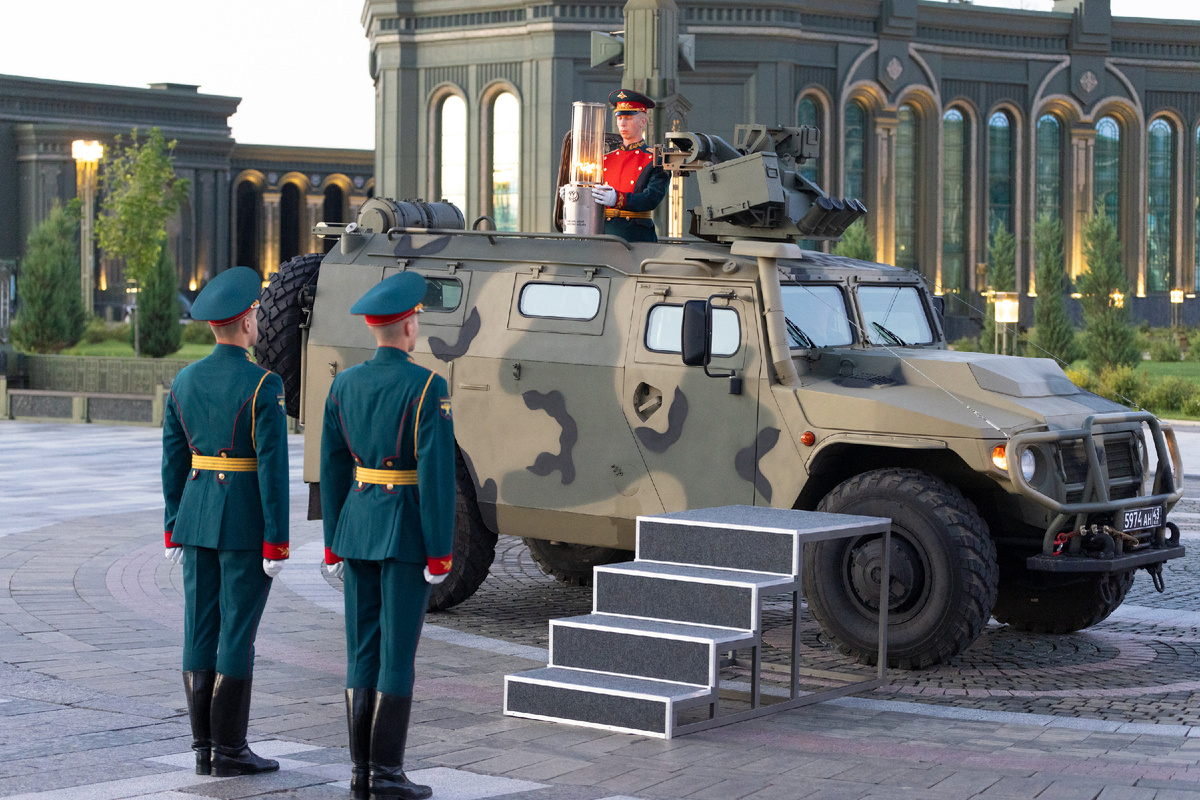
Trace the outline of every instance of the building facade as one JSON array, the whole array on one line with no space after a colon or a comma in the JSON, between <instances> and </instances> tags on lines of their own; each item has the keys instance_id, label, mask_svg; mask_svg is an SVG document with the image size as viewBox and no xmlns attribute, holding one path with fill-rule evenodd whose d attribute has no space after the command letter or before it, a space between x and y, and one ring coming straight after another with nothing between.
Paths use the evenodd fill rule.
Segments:
<instances>
[{"instance_id":1,"label":"building facade","mask_svg":"<svg viewBox=\"0 0 1200 800\"><path fill-rule=\"evenodd\" d=\"M228 121L240 102L239 98L201 94L191 85L154 84L144 89L0 76L0 272L18 272L27 236L57 202L64 203L80 194L73 141L94 139L110 149L119 134L127 141L133 127L143 133L157 126L168 141L175 140L174 163L177 175L188 180L191 188L178 214L168 223L168 247L177 267L181 292L192 296L210 277L236 263L252 266L265 277L288 257L324 248L309 232L316 221L349 221L374 188L372 151L241 145L233 140ZM96 310L110 316L119 314L128 302L120 264L104 260L97 249L93 276Z\"/></svg>"},{"instance_id":2,"label":"building facade","mask_svg":"<svg viewBox=\"0 0 1200 800\"><path fill-rule=\"evenodd\" d=\"M1054 12L1031 12L912 0L677 0L680 33L695 35L695 70L681 73L678 88L690 107L685 128L731 137L736 123L814 124L822 128L822 157L808 169L829 193L864 200L877 260L917 269L947 301L949 315L978 318L990 239L1002 225L1017 238L1016 270L1024 320L1031 319L1036 286L1032 230L1041 217L1060 219L1067 269L1072 278L1084 269L1082 225L1098 209L1112 218L1120 235L1135 317L1166 325L1172 318L1172 289L1191 325L1200 320L1195 298L1200 234L1200 22L1112 18L1109 0L1057 0ZM366 0L363 13L377 93L376 174L380 196L441 198L462 204L468 219L489 214L502 229L550 230L560 148L574 100L602 101L623 80L620 67L591 67L590 33L623 30L625 0L596 0L568 4L525 1ZM696 203L695 189L687 188L684 206Z\"/></svg>"}]
</instances>

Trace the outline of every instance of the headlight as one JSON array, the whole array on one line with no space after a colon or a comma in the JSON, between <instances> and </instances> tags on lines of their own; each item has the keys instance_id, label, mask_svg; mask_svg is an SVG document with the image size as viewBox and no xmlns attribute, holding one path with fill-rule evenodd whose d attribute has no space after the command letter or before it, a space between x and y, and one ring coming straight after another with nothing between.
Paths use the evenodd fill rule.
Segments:
<instances>
[{"instance_id":1,"label":"headlight","mask_svg":"<svg viewBox=\"0 0 1200 800\"><path fill-rule=\"evenodd\" d=\"M1022 453L1020 461L1021 470L1022 474L1026 481L1031 481L1036 471L1036 458L1031 450L1026 449ZM1009 471L1005 445L997 445L993 448L992 455L992 461L997 468L1005 472Z\"/></svg>"}]
</instances>

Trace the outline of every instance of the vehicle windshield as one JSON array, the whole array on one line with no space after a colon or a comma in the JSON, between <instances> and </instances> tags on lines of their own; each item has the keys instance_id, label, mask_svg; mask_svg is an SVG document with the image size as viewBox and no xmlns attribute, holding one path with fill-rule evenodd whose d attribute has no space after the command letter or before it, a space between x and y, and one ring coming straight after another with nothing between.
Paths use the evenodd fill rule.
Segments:
<instances>
[{"instance_id":1,"label":"vehicle windshield","mask_svg":"<svg viewBox=\"0 0 1200 800\"><path fill-rule=\"evenodd\" d=\"M859 285L857 294L865 326L864 333L869 343L884 346L901 346L917 344L929 344L933 342L933 334L916 286L881 286Z\"/></svg>"},{"instance_id":2,"label":"vehicle windshield","mask_svg":"<svg viewBox=\"0 0 1200 800\"><path fill-rule=\"evenodd\" d=\"M848 345L854 343L843 291L835 285L785 285L781 287L783 303L791 348L803 348Z\"/></svg>"}]
</instances>

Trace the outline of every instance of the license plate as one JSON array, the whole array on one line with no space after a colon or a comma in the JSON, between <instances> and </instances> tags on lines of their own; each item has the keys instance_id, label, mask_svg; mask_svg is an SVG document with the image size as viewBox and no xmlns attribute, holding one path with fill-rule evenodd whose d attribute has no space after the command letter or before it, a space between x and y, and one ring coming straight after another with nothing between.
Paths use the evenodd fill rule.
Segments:
<instances>
[{"instance_id":1,"label":"license plate","mask_svg":"<svg viewBox=\"0 0 1200 800\"><path fill-rule=\"evenodd\" d=\"M1122 530L1127 532L1136 530L1151 529L1161 527L1163 515L1163 506L1158 506L1127 509L1123 511L1123 523Z\"/></svg>"}]
</instances>

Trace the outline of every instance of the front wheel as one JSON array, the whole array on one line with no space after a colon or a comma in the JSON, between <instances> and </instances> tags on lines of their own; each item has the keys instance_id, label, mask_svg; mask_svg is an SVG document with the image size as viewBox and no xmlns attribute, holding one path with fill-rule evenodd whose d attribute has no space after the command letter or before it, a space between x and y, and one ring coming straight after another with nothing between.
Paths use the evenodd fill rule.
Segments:
<instances>
[{"instance_id":1,"label":"front wheel","mask_svg":"<svg viewBox=\"0 0 1200 800\"><path fill-rule=\"evenodd\" d=\"M998 596L993 613L998 622L1005 623L1017 630L1039 633L1064 634L1088 628L1107 618L1124 600L1133 583L1136 571L1100 574L1066 574L1029 571L1020 563L1006 561L1002 570Z\"/></svg>"},{"instance_id":2,"label":"front wheel","mask_svg":"<svg viewBox=\"0 0 1200 800\"><path fill-rule=\"evenodd\" d=\"M527 546L534 560L543 572L566 584L574 586L591 586L594 567L626 561L633 555L628 551L605 547L553 542L539 539L525 538L524 542Z\"/></svg>"},{"instance_id":3,"label":"front wheel","mask_svg":"<svg viewBox=\"0 0 1200 800\"><path fill-rule=\"evenodd\" d=\"M823 498L817 509L822 511L891 518L888 648L888 665L904 669L924 668L944 661L969 646L981 633L996 600L998 577L996 551L983 518L958 489L940 479L917 470L892 468L872 471L848 479ZM804 546L802 583L811 614L840 650L863 663L876 663L883 537L877 535L832 540Z\"/></svg>"},{"instance_id":4,"label":"front wheel","mask_svg":"<svg viewBox=\"0 0 1200 800\"><path fill-rule=\"evenodd\" d=\"M456 454L456 477L457 489L454 539L451 570L444 582L432 586L428 606L429 611L439 611L451 608L470 598L484 582L494 560L497 534L486 527L479 513L473 484L461 454Z\"/></svg>"}]
</instances>

